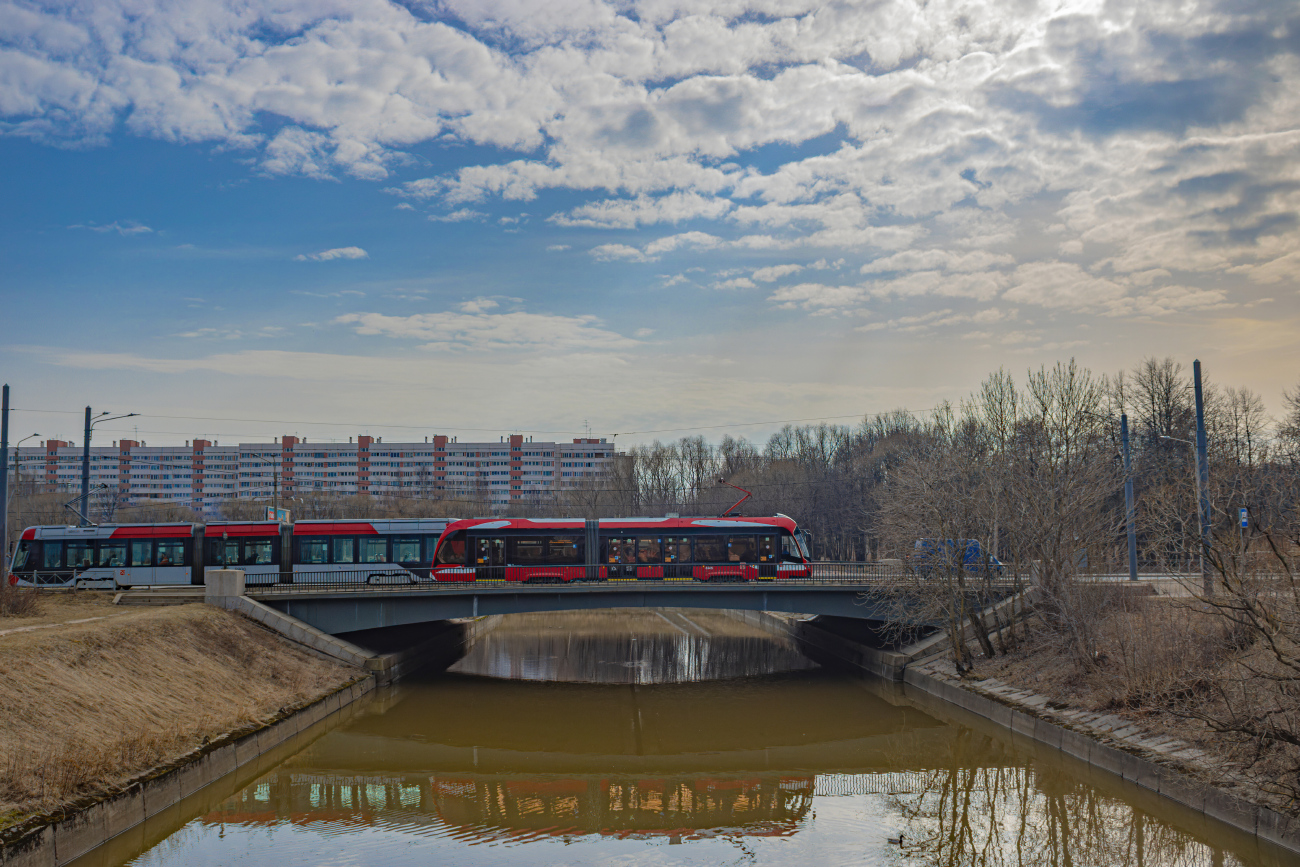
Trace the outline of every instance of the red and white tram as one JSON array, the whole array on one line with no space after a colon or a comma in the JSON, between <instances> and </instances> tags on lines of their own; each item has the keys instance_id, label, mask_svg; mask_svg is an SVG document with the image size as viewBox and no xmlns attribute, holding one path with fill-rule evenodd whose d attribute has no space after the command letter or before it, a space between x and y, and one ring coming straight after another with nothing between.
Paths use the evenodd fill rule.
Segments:
<instances>
[{"instance_id":1,"label":"red and white tram","mask_svg":"<svg viewBox=\"0 0 1300 867\"><path fill-rule=\"evenodd\" d=\"M334 582L427 582L436 542L448 522L444 520L299 521L291 525L274 521L125 525L29 527L23 532L11 566L10 583L51 588L87 587L104 589L167 584L202 584L207 570L235 568L244 570L247 584Z\"/></svg>"},{"instance_id":2,"label":"red and white tram","mask_svg":"<svg viewBox=\"0 0 1300 867\"><path fill-rule=\"evenodd\" d=\"M387 519L383 520L304 520L295 522L292 529L293 572L295 582L332 581L335 573L367 573L366 580L372 582L384 579L427 580L437 541L449 522L444 519Z\"/></svg>"},{"instance_id":3,"label":"red and white tram","mask_svg":"<svg viewBox=\"0 0 1300 867\"><path fill-rule=\"evenodd\" d=\"M206 551L203 570L239 569L244 570L246 585L281 583L283 572L286 579L290 571L287 555L291 549L289 544L291 525L275 521L257 521L253 522L213 522L206 525Z\"/></svg>"},{"instance_id":4,"label":"red and white tram","mask_svg":"<svg viewBox=\"0 0 1300 867\"><path fill-rule=\"evenodd\" d=\"M779 514L773 517L550 519L479 519L455 521L446 527L433 558L432 576L440 581L504 580L508 581L565 582L580 580L668 580L743 581L810 576L806 535L791 518Z\"/></svg>"},{"instance_id":5,"label":"red and white tram","mask_svg":"<svg viewBox=\"0 0 1300 867\"><path fill-rule=\"evenodd\" d=\"M202 555L203 525L187 523L172 524L31 527L24 530L14 554L10 579L12 583L46 587L86 587L110 589L127 586L203 583Z\"/></svg>"}]
</instances>

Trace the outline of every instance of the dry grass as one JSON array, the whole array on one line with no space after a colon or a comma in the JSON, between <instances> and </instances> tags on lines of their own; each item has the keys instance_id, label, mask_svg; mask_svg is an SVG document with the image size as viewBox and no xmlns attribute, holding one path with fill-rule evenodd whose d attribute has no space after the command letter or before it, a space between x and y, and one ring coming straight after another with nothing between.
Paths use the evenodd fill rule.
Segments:
<instances>
[{"instance_id":1,"label":"dry grass","mask_svg":"<svg viewBox=\"0 0 1300 867\"><path fill-rule=\"evenodd\" d=\"M1277 739L1266 742L1237 733L1218 731L1207 720L1224 720L1232 711L1300 715L1300 697L1279 688L1272 678L1280 674L1265 648L1252 644L1227 621L1194 600L1119 595L1103 601L1096 609L1092 627L1098 654L1092 664L1082 666L1065 637L1049 629L1032 630L1008 655L976 663L975 675L996 678L1049 697L1064 706L1119 715L1142 725L1147 730L1176 736L1202 749L1215 762L1215 771L1252 787L1252 798L1295 813L1297 806L1291 781L1300 762L1300 749Z\"/></svg>"},{"instance_id":2,"label":"dry grass","mask_svg":"<svg viewBox=\"0 0 1300 867\"><path fill-rule=\"evenodd\" d=\"M232 613L198 604L138 611L106 620L0 636L0 765L0 815L13 820L122 781L241 726L269 719L282 709L315 697L355 675L354 670L309 656L273 634Z\"/></svg>"},{"instance_id":3,"label":"dry grass","mask_svg":"<svg viewBox=\"0 0 1300 867\"><path fill-rule=\"evenodd\" d=\"M3 574L0 574L0 622L5 622L12 618L29 618L38 614L40 609L40 597L35 591L10 585Z\"/></svg>"}]
</instances>

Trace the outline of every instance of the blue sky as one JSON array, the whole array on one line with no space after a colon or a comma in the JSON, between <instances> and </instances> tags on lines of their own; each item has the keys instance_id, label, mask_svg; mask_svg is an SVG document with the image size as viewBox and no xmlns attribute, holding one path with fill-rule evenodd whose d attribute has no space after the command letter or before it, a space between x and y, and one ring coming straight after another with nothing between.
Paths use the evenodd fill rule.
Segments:
<instances>
[{"instance_id":1,"label":"blue sky","mask_svg":"<svg viewBox=\"0 0 1300 867\"><path fill-rule=\"evenodd\" d=\"M85 405L142 413L140 434L155 444L204 436L246 441L291 432L317 439L490 431L621 433L620 443L693 431L766 436L771 427L714 428L736 422L847 416L960 398L999 365L1016 372L1072 356L1103 373L1157 354L1200 359L1217 382L1255 387L1273 408L1300 379L1300 103L1300 20L1292 3L858 3L551 0L101 3L0 2L0 295L6 314L0 368L23 409L74 411ZM14 430L79 440L77 416L36 412L16 418Z\"/></svg>"}]
</instances>

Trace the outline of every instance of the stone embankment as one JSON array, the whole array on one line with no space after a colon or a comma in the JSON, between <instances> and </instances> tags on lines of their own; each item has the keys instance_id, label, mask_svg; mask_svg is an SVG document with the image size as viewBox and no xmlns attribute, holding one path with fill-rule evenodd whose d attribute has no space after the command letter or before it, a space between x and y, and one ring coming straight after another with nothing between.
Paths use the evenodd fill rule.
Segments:
<instances>
[{"instance_id":1,"label":"stone embankment","mask_svg":"<svg viewBox=\"0 0 1300 867\"><path fill-rule=\"evenodd\" d=\"M1300 854L1300 820L1253 802L1232 791L1232 782L1219 777L1204 752L1174 737L1150 731L1114 715L1064 707L1045 696L1017 688L991 677L978 682L958 677L946 654L934 652L944 642L937 636L897 650L877 648L845 634L838 624L752 612L733 612L739 618L795 639L807 655L902 684L904 697L928 706L937 698L945 708L978 716L1016 735L1027 737L1095 768L1109 772L1173 802L1252 835L1287 852Z\"/></svg>"}]
</instances>

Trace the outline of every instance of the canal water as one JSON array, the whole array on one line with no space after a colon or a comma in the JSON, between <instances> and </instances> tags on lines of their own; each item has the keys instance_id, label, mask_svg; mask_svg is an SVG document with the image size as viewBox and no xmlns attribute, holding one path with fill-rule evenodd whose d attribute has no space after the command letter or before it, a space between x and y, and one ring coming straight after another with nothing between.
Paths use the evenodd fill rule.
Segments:
<instances>
[{"instance_id":1,"label":"canal water","mask_svg":"<svg viewBox=\"0 0 1300 867\"><path fill-rule=\"evenodd\" d=\"M415 677L379 694L358 714L199 816L179 817L172 833L143 852L125 854L111 863L161 867L200 865L686 865L1094 865L1274 865L1287 861L1255 849L1250 837L1213 826L1140 790L993 729L953 723L909 704L895 689L816 666L788 643L714 611L640 612L520 616L505 620L449 671Z\"/></svg>"}]
</instances>

